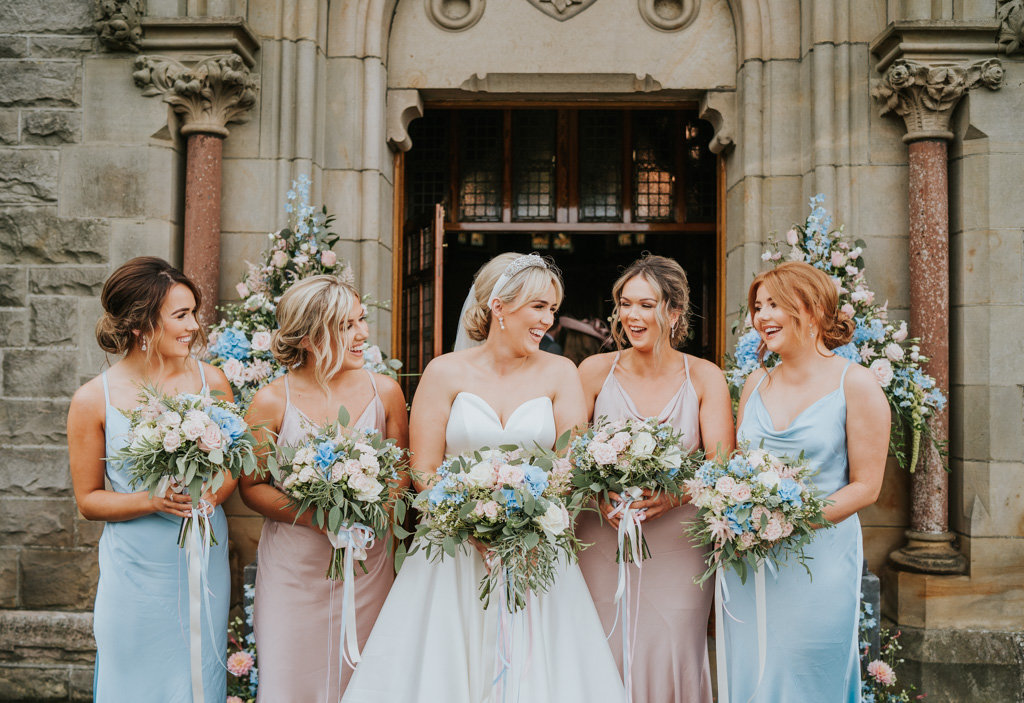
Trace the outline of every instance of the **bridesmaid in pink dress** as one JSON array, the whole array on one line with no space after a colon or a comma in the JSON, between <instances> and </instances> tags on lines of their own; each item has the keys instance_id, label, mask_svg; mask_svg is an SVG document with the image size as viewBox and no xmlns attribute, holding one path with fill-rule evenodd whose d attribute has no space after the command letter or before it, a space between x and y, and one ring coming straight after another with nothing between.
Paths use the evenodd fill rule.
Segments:
<instances>
[{"instance_id":1,"label":"bridesmaid in pink dress","mask_svg":"<svg viewBox=\"0 0 1024 703\"><path fill-rule=\"evenodd\" d=\"M359 293L333 276L314 276L294 284L280 300L277 311L279 330L274 333L272 348L277 359L291 371L257 392L246 417L251 424L263 424L283 445L300 446L321 426L336 420L339 408L345 406L353 420L351 427L374 429L408 447L408 419L404 396L397 382L363 369L363 348L369 334ZM339 666L342 610L342 584L333 583L325 578L332 548L327 536L312 525L310 512L298 516L286 506L286 499L267 477L246 479L240 489L245 504L266 517L259 542L254 619L259 671L258 702L335 703L341 698L353 671L349 666ZM365 562L367 574L357 567L355 584L358 642L362 649L394 580L393 561L388 550L389 535L379 535Z\"/></svg>"},{"instance_id":2,"label":"bridesmaid in pink dress","mask_svg":"<svg viewBox=\"0 0 1024 703\"><path fill-rule=\"evenodd\" d=\"M605 415L608 419L657 417L681 431L687 448L701 447L710 454L731 452L734 445L734 427L729 394L722 371L714 363L687 355L674 348L686 338L689 290L684 270L672 259L649 255L631 264L613 286L614 310L611 330L620 351L592 356L582 362L579 369L593 420ZM632 612L635 640L629 669L634 701L712 703L706 640L713 590L694 585L693 577L704 572L705 551L693 547L684 533L684 524L696 518L695 507L646 492L648 497L632 505L645 510L643 530L652 556L642 563L638 612ZM600 504L600 515L585 511L578 520L577 537L593 545L579 554L579 564L607 633L616 627L609 640L621 672L623 667L621 624L616 624L617 548L618 517L607 517L613 506Z\"/></svg>"}]
</instances>

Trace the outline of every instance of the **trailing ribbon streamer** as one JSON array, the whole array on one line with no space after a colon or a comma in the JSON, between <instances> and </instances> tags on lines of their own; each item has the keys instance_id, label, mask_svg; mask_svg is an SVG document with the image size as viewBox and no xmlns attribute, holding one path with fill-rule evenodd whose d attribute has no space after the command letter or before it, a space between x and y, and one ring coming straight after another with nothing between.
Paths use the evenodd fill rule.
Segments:
<instances>
[{"instance_id":1,"label":"trailing ribbon streamer","mask_svg":"<svg viewBox=\"0 0 1024 703\"><path fill-rule=\"evenodd\" d=\"M632 651L637 633L633 632L634 642L630 642L630 632L632 625L630 602L630 581L627 562L627 553L642 576L643 542L641 511L633 510L631 506L633 502L643 495L639 488L629 488L624 493L624 498L608 516L613 517L621 512L617 534L619 562L618 571L618 581L614 599L616 603L616 623L621 611L622 617L623 676L627 703L632 702L632 684L630 671L633 657ZM638 579L637 590L637 601L639 606L639 589L640 583ZM625 595L625 606L623 609L622 600ZM627 548L627 537L629 541Z\"/></svg>"},{"instance_id":2,"label":"trailing ribbon streamer","mask_svg":"<svg viewBox=\"0 0 1024 703\"><path fill-rule=\"evenodd\" d=\"M207 573L212 535L212 531L208 513L212 511L212 505L205 500L201 500L198 507L192 510L191 518L183 518L183 530L187 527L188 535L184 542L186 554L189 590L190 665L193 702L205 702L203 684L202 649L202 597L206 600L208 618L212 617L208 595L203 593L203 584L208 581Z\"/></svg>"},{"instance_id":3,"label":"trailing ribbon streamer","mask_svg":"<svg viewBox=\"0 0 1024 703\"><path fill-rule=\"evenodd\" d=\"M754 573L755 583L755 610L757 622L759 672L757 683L748 703L753 700L761 682L766 665L767 614L766 607L766 589L764 567L764 560L759 559Z\"/></svg>"},{"instance_id":4,"label":"trailing ribbon streamer","mask_svg":"<svg viewBox=\"0 0 1024 703\"><path fill-rule=\"evenodd\" d=\"M489 565L490 569L496 567L502 569L498 586L499 597L498 608L498 624L495 653L495 657L499 670L492 682L492 686L498 686L502 702L507 700L512 667L514 614L509 613L507 591L509 583L507 570L499 564Z\"/></svg>"},{"instance_id":5,"label":"trailing ribbon streamer","mask_svg":"<svg viewBox=\"0 0 1024 703\"><path fill-rule=\"evenodd\" d=\"M724 605L729 599L728 587L721 567L715 571L715 592L714 597L715 621L716 661L719 700L723 703L730 703L728 683L726 652L724 640L724 613L728 615L738 622L742 622L730 614ZM766 664L767 617L766 600L766 589L764 569L765 561L759 559L754 572L755 584L755 613L757 621L759 675L753 693L746 703L753 701L762 680ZM773 574L777 573L774 564L769 560L768 565Z\"/></svg>"},{"instance_id":6,"label":"trailing ribbon streamer","mask_svg":"<svg viewBox=\"0 0 1024 703\"><path fill-rule=\"evenodd\" d=\"M366 560L368 550L374 546L375 534L373 529L360 523L354 523L349 526L343 526L335 533L329 533L327 537L335 550L344 549L343 575L342 614L341 630L344 634L345 644L339 648L339 669L346 661L346 647L347 649L347 661L353 668L361 659L358 645L357 628L357 620L355 614L354 560Z\"/></svg>"}]
</instances>

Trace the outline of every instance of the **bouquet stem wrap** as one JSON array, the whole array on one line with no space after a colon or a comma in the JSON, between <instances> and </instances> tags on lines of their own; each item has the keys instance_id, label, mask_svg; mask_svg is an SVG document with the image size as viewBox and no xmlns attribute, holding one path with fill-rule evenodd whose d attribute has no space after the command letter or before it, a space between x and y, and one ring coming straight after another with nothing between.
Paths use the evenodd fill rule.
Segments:
<instances>
[{"instance_id":1,"label":"bouquet stem wrap","mask_svg":"<svg viewBox=\"0 0 1024 703\"><path fill-rule=\"evenodd\" d=\"M623 676L627 703L632 703L632 687L631 672L633 653L633 645L638 634L634 627L634 614L630 602L631 588L629 571L627 562L631 559L638 572L638 576L642 576L642 561L645 553L642 529L641 511L632 509L634 498L631 494L626 493L623 500L615 507L610 516L621 513L617 535L619 562L617 587L614 598L617 610L616 621L621 616L622 649L623 653ZM640 582L638 578L637 591L638 599ZM633 630L632 641L630 635Z\"/></svg>"}]
</instances>

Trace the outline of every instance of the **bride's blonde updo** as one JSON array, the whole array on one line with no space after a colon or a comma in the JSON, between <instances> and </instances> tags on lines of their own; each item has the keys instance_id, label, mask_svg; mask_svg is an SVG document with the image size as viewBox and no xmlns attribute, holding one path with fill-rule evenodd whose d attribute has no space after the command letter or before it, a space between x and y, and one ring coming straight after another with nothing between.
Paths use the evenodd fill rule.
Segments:
<instances>
[{"instance_id":1,"label":"bride's blonde updo","mask_svg":"<svg viewBox=\"0 0 1024 703\"><path fill-rule=\"evenodd\" d=\"M331 275L316 275L297 281L283 294L277 306L276 315L279 328L272 333L271 350L276 360L288 369L310 364L317 384L326 389L329 379L341 371L347 350L343 330L354 309L361 304L358 292L350 285ZM303 339L308 339L308 343L303 346Z\"/></svg>"},{"instance_id":2,"label":"bride's blonde updo","mask_svg":"<svg viewBox=\"0 0 1024 703\"><path fill-rule=\"evenodd\" d=\"M532 254L526 265L510 273L506 282L495 293L495 297L500 300L507 312L513 312L545 292L549 285L554 287L556 300L552 301L557 305L561 304L564 288L560 273L551 260ZM468 336L474 341L481 342L488 337L492 316L490 307L492 290L512 263L525 256L511 252L497 255L481 268L474 277L473 289L474 299L466 310L462 322Z\"/></svg>"}]
</instances>

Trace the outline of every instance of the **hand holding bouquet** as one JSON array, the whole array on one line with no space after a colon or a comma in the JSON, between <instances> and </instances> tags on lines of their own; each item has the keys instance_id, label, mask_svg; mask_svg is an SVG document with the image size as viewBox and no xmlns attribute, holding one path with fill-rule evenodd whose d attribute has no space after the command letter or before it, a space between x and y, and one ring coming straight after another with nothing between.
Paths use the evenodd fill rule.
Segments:
<instances>
[{"instance_id":1,"label":"hand holding bouquet","mask_svg":"<svg viewBox=\"0 0 1024 703\"><path fill-rule=\"evenodd\" d=\"M193 512L205 514L208 509L202 497L208 492L216 492L223 484L226 474L236 478L242 473L251 474L257 470L255 450L257 443L234 403L215 399L210 392L180 394L172 396L160 394L155 388L147 386L142 389L139 408L125 413L131 428L127 445L108 459L123 463L130 477L132 486L139 486L153 495L165 492L170 485L183 486L191 498ZM184 547L191 527L189 519L183 519L183 528L179 535L179 546ZM215 544L216 540L206 520L210 542Z\"/></svg>"},{"instance_id":2,"label":"hand holding bouquet","mask_svg":"<svg viewBox=\"0 0 1024 703\"><path fill-rule=\"evenodd\" d=\"M656 495L663 493L677 498L685 495L685 479L692 477L702 456L700 452L690 452L683 446L681 433L669 424L659 422L656 418L608 420L602 417L589 431L577 437L572 443L570 459L574 467L572 503L574 507L583 506L592 499L609 500L609 492L619 493L622 499L616 509L628 528L636 524L638 517L630 509L630 504L644 495L645 489ZM650 556L642 534L638 544L632 543L627 530L619 555L619 561L639 561Z\"/></svg>"},{"instance_id":3,"label":"hand holding bouquet","mask_svg":"<svg viewBox=\"0 0 1024 703\"><path fill-rule=\"evenodd\" d=\"M446 459L437 472L437 483L418 497L417 505L426 515L416 532L424 543L427 556L439 561L446 555L454 557L456 550L471 539L477 540L488 548L494 557L488 563L489 571L480 584L479 594L486 607L492 592L498 591L506 601L508 612L526 607L528 591L546 592L555 581L555 564L560 552L572 560L578 548L563 497L570 487L570 464L546 449L526 450L514 445L506 445L493 450L488 448ZM567 435L559 442L564 446Z\"/></svg>"},{"instance_id":4,"label":"hand holding bouquet","mask_svg":"<svg viewBox=\"0 0 1024 703\"><path fill-rule=\"evenodd\" d=\"M811 471L802 455L795 461L783 460L761 449L737 451L728 459L704 462L693 478L685 481L692 501L699 509L697 519L690 531L700 545L712 545L713 549L707 560L708 568L695 582L702 583L720 569L733 567L745 582L748 567L755 569L762 560L795 558L807 570L804 548L813 538L816 528L831 527L822 512L828 502L817 494L810 480Z\"/></svg>"},{"instance_id":5,"label":"hand holding bouquet","mask_svg":"<svg viewBox=\"0 0 1024 703\"><path fill-rule=\"evenodd\" d=\"M272 454L268 459L268 467L278 485L290 499L289 505L300 513L312 511L312 524L326 532L334 547L326 578L344 581L344 549L352 546L354 558L362 562L376 537L388 534L392 527L392 511L399 522L405 515L405 503L402 499L391 500L391 489L400 481L400 466L406 453L391 439L384 439L378 431L345 428L349 420L347 410L340 408L338 422L322 428L303 447L276 447L276 453L281 462ZM395 525L396 534L405 535L405 531Z\"/></svg>"}]
</instances>

